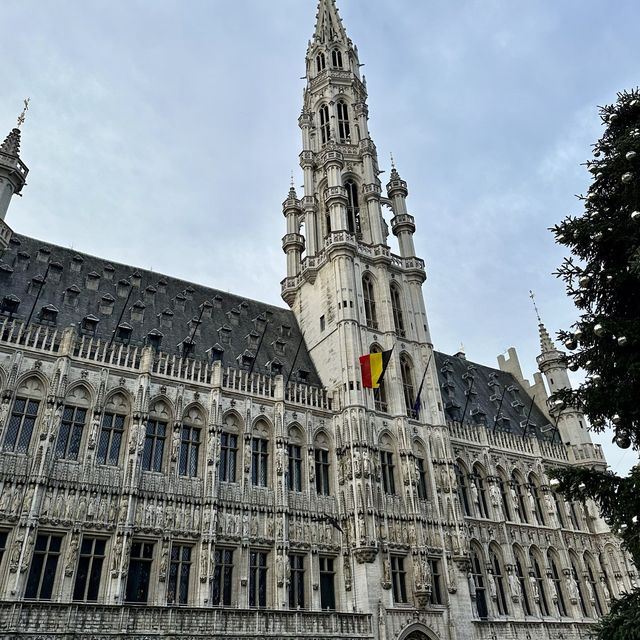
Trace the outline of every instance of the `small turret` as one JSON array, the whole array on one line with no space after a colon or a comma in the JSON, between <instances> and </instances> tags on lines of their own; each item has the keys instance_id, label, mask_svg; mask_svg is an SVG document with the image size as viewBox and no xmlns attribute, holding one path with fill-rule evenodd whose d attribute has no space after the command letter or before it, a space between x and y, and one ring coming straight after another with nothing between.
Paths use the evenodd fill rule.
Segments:
<instances>
[{"instance_id":1,"label":"small turret","mask_svg":"<svg viewBox=\"0 0 640 640\"><path fill-rule=\"evenodd\" d=\"M283 250L287 257L287 279L295 278L300 273L301 261L301 257L305 247L305 239L300 233L300 221L303 211L301 202L298 198L293 182L293 177L291 185L287 198L283 203L283 214L286 220L287 232L283 239Z\"/></svg>"},{"instance_id":2,"label":"small turret","mask_svg":"<svg viewBox=\"0 0 640 640\"><path fill-rule=\"evenodd\" d=\"M12 234L11 230L4 220L14 193L19 195L26 182L28 169L20 158L21 133L19 126L24 122L26 110L28 109L28 100L25 100L25 107L18 120L18 127L13 128L0 146L0 251L7 247Z\"/></svg>"},{"instance_id":3,"label":"small turret","mask_svg":"<svg viewBox=\"0 0 640 640\"><path fill-rule=\"evenodd\" d=\"M408 214L406 203L406 199L408 195L407 183L401 178L397 170L392 158L392 168L390 176L390 180L387 186L387 192L389 200L391 200L393 209L395 215L391 221L392 229L393 233L398 239L400 254L403 258L415 257L415 248L413 238L416 229L414 217Z\"/></svg>"}]
</instances>

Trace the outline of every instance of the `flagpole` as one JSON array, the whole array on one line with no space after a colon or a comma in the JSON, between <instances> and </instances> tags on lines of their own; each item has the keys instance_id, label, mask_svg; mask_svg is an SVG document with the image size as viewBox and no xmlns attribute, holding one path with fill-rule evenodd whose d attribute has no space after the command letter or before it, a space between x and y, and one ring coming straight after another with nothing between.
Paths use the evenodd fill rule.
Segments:
<instances>
[{"instance_id":1,"label":"flagpole","mask_svg":"<svg viewBox=\"0 0 640 640\"><path fill-rule=\"evenodd\" d=\"M498 409L498 411L495 418L493 427L492 432L495 433L495 431L503 402L507 389L507 387L505 384L501 398Z\"/></svg>"},{"instance_id":2,"label":"flagpole","mask_svg":"<svg viewBox=\"0 0 640 640\"><path fill-rule=\"evenodd\" d=\"M461 420L460 419L460 423L462 426L465 417L468 406L470 396L473 389L473 387L475 380L472 376L471 378L471 384L469 388L466 392L466 400Z\"/></svg>"},{"instance_id":3,"label":"flagpole","mask_svg":"<svg viewBox=\"0 0 640 640\"><path fill-rule=\"evenodd\" d=\"M304 335L305 334L301 333L300 341L293 360L289 371L285 385L285 390L288 385L292 374L301 348L304 340Z\"/></svg>"},{"instance_id":4,"label":"flagpole","mask_svg":"<svg viewBox=\"0 0 640 640\"><path fill-rule=\"evenodd\" d=\"M265 336L269 321L269 319L265 320L265 326L254 357L249 371L248 373L248 377L250 377L253 371L254 366L258 356L263 340Z\"/></svg>"},{"instance_id":5,"label":"flagpole","mask_svg":"<svg viewBox=\"0 0 640 640\"><path fill-rule=\"evenodd\" d=\"M530 406L529 411L527 416L527 420L525 426L522 436L523 437L526 435L528 430L530 417L532 412L533 406L534 405L535 393L532 397Z\"/></svg>"},{"instance_id":6,"label":"flagpole","mask_svg":"<svg viewBox=\"0 0 640 640\"><path fill-rule=\"evenodd\" d=\"M416 417L419 418L419 413L421 406L421 402L420 398L422 393L424 384L429 368L433 355L433 348L427 362L420 386L414 403L413 410L416 414Z\"/></svg>"}]
</instances>

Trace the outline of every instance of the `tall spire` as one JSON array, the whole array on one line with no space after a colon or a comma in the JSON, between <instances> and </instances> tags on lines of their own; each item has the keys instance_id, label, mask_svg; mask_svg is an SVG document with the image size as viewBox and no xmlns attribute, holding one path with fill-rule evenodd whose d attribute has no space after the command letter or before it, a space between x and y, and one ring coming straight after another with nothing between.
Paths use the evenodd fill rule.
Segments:
<instances>
[{"instance_id":1,"label":"tall spire","mask_svg":"<svg viewBox=\"0 0 640 640\"><path fill-rule=\"evenodd\" d=\"M541 354L546 354L557 351L557 350L544 324L541 321L538 326L539 326L539 331L541 350Z\"/></svg>"},{"instance_id":2,"label":"tall spire","mask_svg":"<svg viewBox=\"0 0 640 640\"><path fill-rule=\"evenodd\" d=\"M319 0L314 37L315 42L325 44L330 44L333 42L341 42L346 43L348 39L336 5L334 0Z\"/></svg>"},{"instance_id":3,"label":"tall spire","mask_svg":"<svg viewBox=\"0 0 640 640\"><path fill-rule=\"evenodd\" d=\"M0 152L4 153L15 158L19 157L20 150L21 134L20 129L16 127L11 130L0 147Z\"/></svg>"}]
</instances>

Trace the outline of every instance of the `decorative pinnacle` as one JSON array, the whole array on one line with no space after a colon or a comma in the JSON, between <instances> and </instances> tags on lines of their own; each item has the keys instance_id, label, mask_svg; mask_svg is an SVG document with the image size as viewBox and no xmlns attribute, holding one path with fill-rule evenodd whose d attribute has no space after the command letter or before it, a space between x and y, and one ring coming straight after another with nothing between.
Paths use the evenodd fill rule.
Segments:
<instances>
[{"instance_id":1,"label":"decorative pinnacle","mask_svg":"<svg viewBox=\"0 0 640 640\"><path fill-rule=\"evenodd\" d=\"M24 123L26 118L26 114L29 109L30 98L29 97L23 100L23 102L24 106L22 111L18 117L17 122L17 128L21 127Z\"/></svg>"}]
</instances>

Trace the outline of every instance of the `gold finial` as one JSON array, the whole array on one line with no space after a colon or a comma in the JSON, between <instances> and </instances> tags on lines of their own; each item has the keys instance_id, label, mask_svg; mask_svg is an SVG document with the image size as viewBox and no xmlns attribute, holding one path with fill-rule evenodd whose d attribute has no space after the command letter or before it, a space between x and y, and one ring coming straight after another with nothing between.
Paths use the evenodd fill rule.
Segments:
<instances>
[{"instance_id":1,"label":"gold finial","mask_svg":"<svg viewBox=\"0 0 640 640\"><path fill-rule=\"evenodd\" d=\"M29 109L30 98L27 98L23 100L23 102L24 106L22 111L18 117L17 122L17 126L19 127L23 125L21 124L24 124L26 117L26 113Z\"/></svg>"},{"instance_id":2,"label":"gold finial","mask_svg":"<svg viewBox=\"0 0 640 640\"><path fill-rule=\"evenodd\" d=\"M538 308L535 301L535 295L531 289L530 291L530 296L529 296L532 300L532 301L537 318L539 323L542 324L542 321L539 312Z\"/></svg>"},{"instance_id":3,"label":"gold finial","mask_svg":"<svg viewBox=\"0 0 640 640\"><path fill-rule=\"evenodd\" d=\"M391 163L392 169L396 169L393 153L390 153Z\"/></svg>"}]
</instances>

